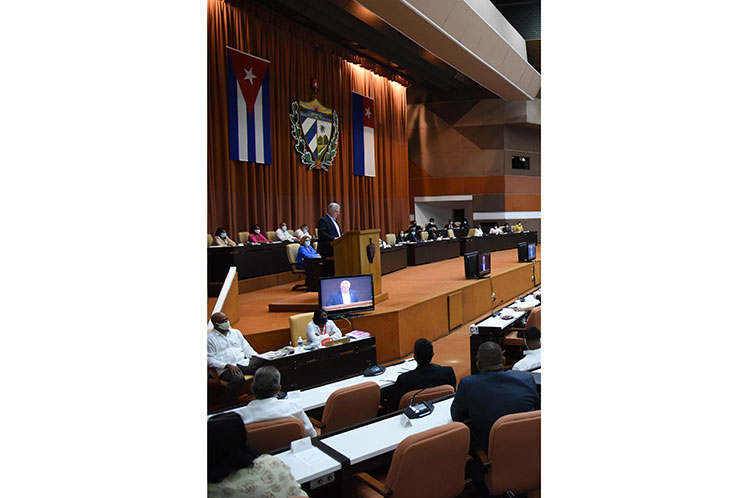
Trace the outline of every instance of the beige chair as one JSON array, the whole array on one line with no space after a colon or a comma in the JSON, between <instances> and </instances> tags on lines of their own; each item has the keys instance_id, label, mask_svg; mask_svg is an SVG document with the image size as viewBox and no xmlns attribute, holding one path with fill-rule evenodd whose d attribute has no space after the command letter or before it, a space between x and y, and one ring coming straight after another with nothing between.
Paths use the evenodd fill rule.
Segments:
<instances>
[{"instance_id":1,"label":"beige chair","mask_svg":"<svg viewBox=\"0 0 748 498\"><path fill-rule=\"evenodd\" d=\"M306 275L304 268L297 264L296 260L298 252L300 245L299 243L289 243L286 248L287 259L290 265L291 271L294 274L299 274ZM306 283L301 283L293 286L292 289L293 290L306 286Z\"/></svg>"},{"instance_id":2,"label":"beige chair","mask_svg":"<svg viewBox=\"0 0 748 498\"><path fill-rule=\"evenodd\" d=\"M318 434L325 434L346 427L375 418L378 412L380 396L380 387L374 382L369 381L352 386L339 389L333 392L327 399L320 422L310 417L311 422L318 428Z\"/></svg>"},{"instance_id":3,"label":"beige chair","mask_svg":"<svg viewBox=\"0 0 748 498\"><path fill-rule=\"evenodd\" d=\"M289 319L290 337L291 343L295 346L298 340L298 337L302 337L303 340L306 340L306 328L308 324L312 319L314 314L313 312L304 313L290 316Z\"/></svg>"},{"instance_id":4,"label":"beige chair","mask_svg":"<svg viewBox=\"0 0 748 498\"><path fill-rule=\"evenodd\" d=\"M386 478L382 482L365 473L354 474L355 484L354 495L360 498L386 497L399 498L451 498L459 496L465 487L464 477L470 439L470 432L466 425L458 422L452 422L407 437L400 442L395 450Z\"/></svg>"},{"instance_id":5,"label":"beige chair","mask_svg":"<svg viewBox=\"0 0 748 498\"><path fill-rule=\"evenodd\" d=\"M453 229L449 229L448 228L447 233L450 239L451 238L455 238L454 232Z\"/></svg>"},{"instance_id":6,"label":"beige chair","mask_svg":"<svg viewBox=\"0 0 748 498\"><path fill-rule=\"evenodd\" d=\"M424 230L420 233L420 237L421 241L425 241L428 240L428 232Z\"/></svg>"},{"instance_id":7,"label":"beige chair","mask_svg":"<svg viewBox=\"0 0 748 498\"><path fill-rule=\"evenodd\" d=\"M214 236L210 234L207 234L207 246L209 247L213 245L213 242Z\"/></svg>"},{"instance_id":8,"label":"beige chair","mask_svg":"<svg viewBox=\"0 0 748 498\"><path fill-rule=\"evenodd\" d=\"M278 240L275 231L267 231L266 234L266 236L269 242L273 242Z\"/></svg>"},{"instance_id":9,"label":"beige chair","mask_svg":"<svg viewBox=\"0 0 748 498\"><path fill-rule=\"evenodd\" d=\"M299 419L292 417L283 418L246 424L247 438L249 445L263 453L267 453L290 445L291 441L297 440L305 437L306 433L303 424Z\"/></svg>"},{"instance_id":10,"label":"beige chair","mask_svg":"<svg viewBox=\"0 0 748 498\"><path fill-rule=\"evenodd\" d=\"M238 233L239 243L246 244L249 240L249 238L250 232L246 231L244 232L240 232Z\"/></svg>"},{"instance_id":11,"label":"beige chair","mask_svg":"<svg viewBox=\"0 0 748 498\"><path fill-rule=\"evenodd\" d=\"M475 235L476 231L476 229L474 228L470 228L467 234L468 237L473 237Z\"/></svg>"},{"instance_id":12,"label":"beige chair","mask_svg":"<svg viewBox=\"0 0 748 498\"><path fill-rule=\"evenodd\" d=\"M388 233L387 235L386 233L386 240L387 244L392 245L396 244L397 239L395 234Z\"/></svg>"},{"instance_id":13,"label":"beige chair","mask_svg":"<svg viewBox=\"0 0 748 498\"><path fill-rule=\"evenodd\" d=\"M424 401L428 401L455 393L454 388L448 384L433 387L423 390L415 390L407 392L401 398L399 403L398 410L401 410L405 408L410 404L412 399L414 404Z\"/></svg>"},{"instance_id":14,"label":"beige chair","mask_svg":"<svg viewBox=\"0 0 748 498\"><path fill-rule=\"evenodd\" d=\"M312 245L316 252L317 250L318 241L317 243L316 241L312 243Z\"/></svg>"},{"instance_id":15,"label":"beige chair","mask_svg":"<svg viewBox=\"0 0 748 498\"><path fill-rule=\"evenodd\" d=\"M317 238L319 238L318 232L318 228L315 228L315 238L319 239Z\"/></svg>"},{"instance_id":16,"label":"beige chair","mask_svg":"<svg viewBox=\"0 0 748 498\"><path fill-rule=\"evenodd\" d=\"M491 495L503 495L506 491L511 491L516 494L521 494L539 491L541 486L541 471L540 467L541 449L541 411L518 413L504 416L498 419L493 425L489 435L488 450L487 454L478 447L477 452L480 459L487 471L484 481Z\"/></svg>"},{"instance_id":17,"label":"beige chair","mask_svg":"<svg viewBox=\"0 0 748 498\"><path fill-rule=\"evenodd\" d=\"M462 222L457 221L455 223L454 221L454 226L458 228L460 227L461 223Z\"/></svg>"},{"instance_id":18,"label":"beige chair","mask_svg":"<svg viewBox=\"0 0 748 498\"><path fill-rule=\"evenodd\" d=\"M530 310L525 327L521 328L515 327L506 329L505 335L501 344L503 346L524 346L524 332L530 327L536 327L541 330L541 306L537 306Z\"/></svg>"}]
</instances>

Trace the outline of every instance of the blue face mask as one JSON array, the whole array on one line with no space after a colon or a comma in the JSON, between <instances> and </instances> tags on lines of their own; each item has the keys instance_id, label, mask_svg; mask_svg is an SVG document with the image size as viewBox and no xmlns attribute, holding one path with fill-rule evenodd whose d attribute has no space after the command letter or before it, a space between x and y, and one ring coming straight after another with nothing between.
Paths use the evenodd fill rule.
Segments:
<instances>
[{"instance_id":1,"label":"blue face mask","mask_svg":"<svg viewBox=\"0 0 748 498\"><path fill-rule=\"evenodd\" d=\"M221 235L220 233L221 238L225 238L227 237L227 233L225 232L221 232Z\"/></svg>"},{"instance_id":2,"label":"blue face mask","mask_svg":"<svg viewBox=\"0 0 748 498\"><path fill-rule=\"evenodd\" d=\"M305 241L304 244L306 247L310 247L310 245L311 245L309 241Z\"/></svg>"}]
</instances>

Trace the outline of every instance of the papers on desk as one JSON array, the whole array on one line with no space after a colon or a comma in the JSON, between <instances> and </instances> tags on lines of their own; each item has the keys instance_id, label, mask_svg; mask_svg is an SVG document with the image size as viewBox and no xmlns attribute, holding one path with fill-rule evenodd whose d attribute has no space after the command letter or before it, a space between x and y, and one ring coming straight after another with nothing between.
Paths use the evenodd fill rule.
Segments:
<instances>
[{"instance_id":1,"label":"papers on desk","mask_svg":"<svg viewBox=\"0 0 748 498\"><path fill-rule=\"evenodd\" d=\"M350 337L357 340L366 338L370 337L370 333L358 330L354 330L346 334L346 336Z\"/></svg>"},{"instance_id":2,"label":"papers on desk","mask_svg":"<svg viewBox=\"0 0 748 498\"><path fill-rule=\"evenodd\" d=\"M278 351L270 351L260 354L256 355L266 360L273 360L280 357L285 356L286 353L280 350Z\"/></svg>"}]
</instances>

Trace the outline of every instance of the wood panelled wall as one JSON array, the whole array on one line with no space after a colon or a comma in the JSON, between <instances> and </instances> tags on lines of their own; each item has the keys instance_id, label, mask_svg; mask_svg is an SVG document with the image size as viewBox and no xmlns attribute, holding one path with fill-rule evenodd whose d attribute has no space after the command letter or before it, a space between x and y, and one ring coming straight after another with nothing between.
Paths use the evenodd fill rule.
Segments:
<instances>
[{"instance_id":1,"label":"wood panelled wall","mask_svg":"<svg viewBox=\"0 0 748 498\"><path fill-rule=\"evenodd\" d=\"M307 222L313 229L330 201L342 204L340 223L343 230L378 228L391 232L407 224L408 212L407 104L405 87L393 81L402 79L289 20L250 1L208 0L208 232L213 233L218 226L225 226L236 241L238 231L246 231L252 223L259 223L264 230L275 229L282 220L294 227ZM226 95L226 45L270 61L272 152L273 165L229 161ZM324 105L337 111L340 121L340 143L336 159L329 172L308 169L300 163L290 134L289 111L292 100L312 100L310 83L313 78L319 81L318 99ZM351 99L352 90L371 97L375 100L375 145L377 176L372 178L354 176L352 172Z\"/></svg>"}]
</instances>

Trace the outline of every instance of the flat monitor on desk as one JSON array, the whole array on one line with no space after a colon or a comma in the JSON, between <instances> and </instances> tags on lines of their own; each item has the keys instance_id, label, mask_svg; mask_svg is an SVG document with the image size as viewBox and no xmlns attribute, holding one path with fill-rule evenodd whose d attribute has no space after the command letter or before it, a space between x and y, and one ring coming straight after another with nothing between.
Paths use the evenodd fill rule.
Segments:
<instances>
[{"instance_id":1,"label":"flat monitor on desk","mask_svg":"<svg viewBox=\"0 0 748 498\"><path fill-rule=\"evenodd\" d=\"M328 317L333 317L374 310L374 294L373 277L370 273L365 275L340 276L320 278L320 289L318 295L318 305L327 312Z\"/></svg>"},{"instance_id":2,"label":"flat monitor on desk","mask_svg":"<svg viewBox=\"0 0 748 498\"><path fill-rule=\"evenodd\" d=\"M464 261L465 279L474 279L478 277L478 251L473 251L471 252L466 252L464 255Z\"/></svg>"},{"instance_id":3,"label":"flat monitor on desk","mask_svg":"<svg viewBox=\"0 0 748 498\"><path fill-rule=\"evenodd\" d=\"M485 278L489 276L491 272L491 252L479 253L478 266L478 278Z\"/></svg>"},{"instance_id":4,"label":"flat monitor on desk","mask_svg":"<svg viewBox=\"0 0 748 498\"><path fill-rule=\"evenodd\" d=\"M520 242L517 247L518 251L518 258L519 262L525 262L534 261L536 258L536 243Z\"/></svg>"}]
</instances>

